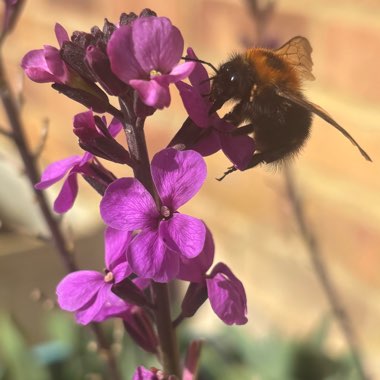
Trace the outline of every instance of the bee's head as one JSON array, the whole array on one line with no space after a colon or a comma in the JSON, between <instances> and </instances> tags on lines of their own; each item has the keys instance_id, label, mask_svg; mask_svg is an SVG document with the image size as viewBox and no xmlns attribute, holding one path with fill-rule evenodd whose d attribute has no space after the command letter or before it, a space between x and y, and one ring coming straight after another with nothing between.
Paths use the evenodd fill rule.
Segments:
<instances>
[{"instance_id":1,"label":"bee's head","mask_svg":"<svg viewBox=\"0 0 380 380\"><path fill-rule=\"evenodd\" d=\"M221 65L216 75L213 80L210 99L214 104L212 108L212 112L217 110L227 101L231 99L241 100L239 99L249 98L251 90L255 82L255 77L254 68L240 56L237 56L229 61Z\"/></svg>"}]
</instances>

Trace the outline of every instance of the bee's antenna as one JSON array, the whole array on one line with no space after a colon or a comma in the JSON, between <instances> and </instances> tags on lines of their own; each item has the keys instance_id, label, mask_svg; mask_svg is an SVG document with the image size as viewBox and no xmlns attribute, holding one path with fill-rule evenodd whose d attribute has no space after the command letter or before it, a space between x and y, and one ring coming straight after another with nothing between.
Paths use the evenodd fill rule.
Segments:
<instances>
[{"instance_id":1,"label":"bee's antenna","mask_svg":"<svg viewBox=\"0 0 380 380\"><path fill-rule=\"evenodd\" d=\"M216 75L215 75L213 76L212 76L206 79L201 81L200 84L202 84L212 80L216 78Z\"/></svg>"},{"instance_id":2,"label":"bee's antenna","mask_svg":"<svg viewBox=\"0 0 380 380\"><path fill-rule=\"evenodd\" d=\"M196 58L187 57L183 57L181 58L185 60L186 61L190 61L197 62L208 65L210 67L214 70L216 74L218 74L218 70L217 69L214 65L210 63Z\"/></svg>"}]
</instances>

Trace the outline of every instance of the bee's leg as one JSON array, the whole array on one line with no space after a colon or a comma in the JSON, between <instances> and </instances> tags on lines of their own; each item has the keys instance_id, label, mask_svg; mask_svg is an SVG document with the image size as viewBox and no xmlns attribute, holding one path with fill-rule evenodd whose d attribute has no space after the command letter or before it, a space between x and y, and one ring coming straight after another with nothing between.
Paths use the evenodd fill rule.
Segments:
<instances>
[{"instance_id":1,"label":"bee's leg","mask_svg":"<svg viewBox=\"0 0 380 380\"><path fill-rule=\"evenodd\" d=\"M230 123L235 126L239 125L244 121L245 117L245 113L244 111L245 107L245 103L243 102L238 102L234 107L231 112L228 113L222 118L226 121Z\"/></svg>"},{"instance_id":2,"label":"bee's leg","mask_svg":"<svg viewBox=\"0 0 380 380\"><path fill-rule=\"evenodd\" d=\"M260 164L265 163L267 164L282 160L288 157L292 154L291 153L295 151L295 149L299 148L299 144L294 145L279 147L273 150L266 151L254 154L251 159L248 165L244 170L250 169L255 167Z\"/></svg>"},{"instance_id":3,"label":"bee's leg","mask_svg":"<svg viewBox=\"0 0 380 380\"><path fill-rule=\"evenodd\" d=\"M223 175L220 177L215 179L219 180L217 181L222 181L226 176L232 173L237 170L236 167L232 166L230 167L229 167L227 171L225 171Z\"/></svg>"},{"instance_id":4,"label":"bee's leg","mask_svg":"<svg viewBox=\"0 0 380 380\"><path fill-rule=\"evenodd\" d=\"M248 124L234 130L231 134L234 136L246 135L254 132L255 128L253 124Z\"/></svg>"}]
</instances>

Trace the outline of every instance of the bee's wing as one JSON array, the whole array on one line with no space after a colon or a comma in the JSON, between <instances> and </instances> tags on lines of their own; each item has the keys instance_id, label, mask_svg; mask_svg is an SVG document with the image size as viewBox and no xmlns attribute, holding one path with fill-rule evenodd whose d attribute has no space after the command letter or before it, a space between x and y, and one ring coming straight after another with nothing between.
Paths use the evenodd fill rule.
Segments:
<instances>
[{"instance_id":1,"label":"bee's wing","mask_svg":"<svg viewBox=\"0 0 380 380\"><path fill-rule=\"evenodd\" d=\"M277 88L276 91L277 95L286 99L314 113L323 119L331 125L337 129L357 147L364 158L369 161L373 161L369 156L360 146L351 135L332 118L324 109L317 105L303 98Z\"/></svg>"},{"instance_id":2,"label":"bee's wing","mask_svg":"<svg viewBox=\"0 0 380 380\"><path fill-rule=\"evenodd\" d=\"M275 53L281 56L300 73L301 79L308 80L316 80L312 72L313 63L311 58L312 48L308 40L304 37L300 36L296 36L275 51Z\"/></svg>"}]
</instances>

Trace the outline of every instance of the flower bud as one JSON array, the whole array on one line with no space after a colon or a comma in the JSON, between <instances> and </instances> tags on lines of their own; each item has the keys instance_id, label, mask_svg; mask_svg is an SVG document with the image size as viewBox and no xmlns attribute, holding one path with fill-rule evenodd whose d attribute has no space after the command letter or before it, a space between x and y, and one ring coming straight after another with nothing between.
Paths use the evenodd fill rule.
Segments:
<instances>
[{"instance_id":1,"label":"flower bud","mask_svg":"<svg viewBox=\"0 0 380 380\"><path fill-rule=\"evenodd\" d=\"M113 285L112 292L125 301L132 304L139 306L149 306L150 304L145 295L143 291L131 280L128 277L118 283Z\"/></svg>"},{"instance_id":2,"label":"flower bud","mask_svg":"<svg viewBox=\"0 0 380 380\"><path fill-rule=\"evenodd\" d=\"M63 94L68 97L82 104L87 108L91 108L94 112L103 113L107 112L110 106L107 95L95 85L93 86L89 86L87 90L79 88L74 88L70 86L63 84L57 83L52 84L52 88ZM96 96L91 90L95 90Z\"/></svg>"},{"instance_id":3,"label":"flower bud","mask_svg":"<svg viewBox=\"0 0 380 380\"><path fill-rule=\"evenodd\" d=\"M128 86L116 77L111 70L110 64L109 60L107 56L102 50L95 46L89 46L86 50L85 58L86 62L92 73L96 81L111 95L117 96L128 90Z\"/></svg>"},{"instance_id":4,"label":"flower bud","mask_svg":"<svg viewBox=\"0 0 380 380\"><path fill-rule=\"evenodd\" d=\"M152 322L150 318L146 312L142 308L137 306L133 306L128 313L123 316L123 320L124 326L126 330L133 340L143 349L148 352L155 354L157 353L158 343L158 339L154 330Z\"/></svg>"},{"instance_id":5,"label":"flower bud","mask_svg":"<svg viewBox=\"0 0 380 380\"><path fill-rule=\"evenodd\" d=\"M190 283L184 298L181 306L182 312L182 316L188 318L193 316L196 312L208 298L207 291L207 287L205 282L200 283Z\"/></svg>"}]
</instances>

